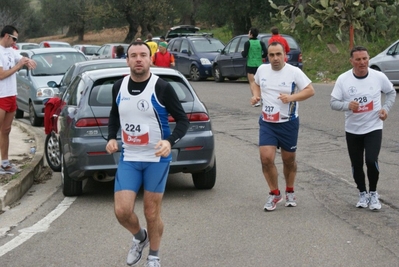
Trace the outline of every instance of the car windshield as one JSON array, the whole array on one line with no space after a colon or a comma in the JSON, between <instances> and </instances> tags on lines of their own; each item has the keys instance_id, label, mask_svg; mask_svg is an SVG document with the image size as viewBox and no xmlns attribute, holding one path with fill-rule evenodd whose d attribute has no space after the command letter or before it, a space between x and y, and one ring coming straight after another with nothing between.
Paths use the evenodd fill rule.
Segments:
<instances>
[{"instance_id":1,"label":"car windshield","mask_svg":"<svg viewBox=\"0 0 399 267\"><path fill-rule=\"evenodd\" d=\"M37 66L36 68L32 70L32 76L47 76L60 75L64 75L67 70L72 64L86 60L85 56L81 53L77 52L61 52L57 53L36 54L31 57L36 62Z\"/></svg>"},{"instance_id":2,"label":"car windshield","mask_svg":"<svg viewBox=\"0 0 399 267\"><path fill-rule=\"evenodd\" d=\"M202 39L200 40L193 40L192 42L194 47L197 52L216 52L221 51L224 47L223 43L221 41L214 39Z\"/></svg>"},{"instance_id":3,"label":"car windshield","mask_svg":"<svg viewBox=\"0 0 399 267\"><path fill-rule=\"evenodd\" d=\"M100 46L86 46L82 51L85 53L83 54L89 55L93 55L98 51L99 47Z\"/></svg>"}]
</instances>

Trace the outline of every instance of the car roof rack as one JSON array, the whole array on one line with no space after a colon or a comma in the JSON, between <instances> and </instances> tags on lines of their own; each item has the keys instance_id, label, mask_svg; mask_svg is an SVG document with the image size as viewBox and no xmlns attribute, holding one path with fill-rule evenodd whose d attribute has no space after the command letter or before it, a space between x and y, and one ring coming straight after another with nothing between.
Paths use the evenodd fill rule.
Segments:
<instances>
[{"instance_id":1,"label":"car roof rack","mask_svg":"<svg viewBox=\"0 0 399 267\"><path fill-rule=\"evenodd\" d=\"M209 37L213 37L213 33L176 33L176 36L173 38L180 37L193 37L198 36Z\"/></svg>"}]
</instances>

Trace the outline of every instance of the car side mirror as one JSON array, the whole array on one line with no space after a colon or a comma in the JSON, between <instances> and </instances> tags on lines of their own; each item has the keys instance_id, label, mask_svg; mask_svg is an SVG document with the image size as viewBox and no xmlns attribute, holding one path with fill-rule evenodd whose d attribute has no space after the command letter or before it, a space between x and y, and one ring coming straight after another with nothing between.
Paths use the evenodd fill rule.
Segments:
<instances>
[{"instance_id":1,"label":"car side mirror","mask_svg":"<svg viewBox=\"0 0 399 267\"><path fill-rule=\"evenodd\" d=\"M188 50L185 49L181 51L182 52L180 53L189 54Z\"/></svg>"},{"instance_id":2,"label":"car side mirror","mask_svg":"<svg viewBox=\"0 0 399 267\"><path fill-rule=\"evenodd\" d=\"M54 81L50 81L46 84L50 87L53 88L58 87L58 84Z\"/></svg>"},{"instance_id":3,"label":"car side mirror","mask_svg":"<svg viewBox=\"0 0 399 267\"><path fill-rule=\"evenodd\" d=\"M23 69L23 68L19 70L18 73L20 76L25 77L27 76L27 69Z\"/></svg>"}]
</instances>

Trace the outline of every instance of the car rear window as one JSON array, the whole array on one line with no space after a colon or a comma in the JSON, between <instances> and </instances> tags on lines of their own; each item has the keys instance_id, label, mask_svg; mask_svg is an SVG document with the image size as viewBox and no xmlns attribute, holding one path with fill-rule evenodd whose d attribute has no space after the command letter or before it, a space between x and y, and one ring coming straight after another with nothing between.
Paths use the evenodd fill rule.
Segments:
<instances>
[{"instance_id":1,"label":"car rear window","mask_svg":"<svg viewBox=\"0 0 399 267\"><path fill-rule=\"evenodd\" d=\"M170 76L164 75L159 75L162 79L170 83L175 91L181 103L182 102L193 102L194 98L190 90L185 82L180 77L171 75Z\"/></svg>"},{"instance_id":2,"label":"car rear window","mask_svg":"<svg viewBox=\"0 0 399 267\"><path fill-rule=\"evenodd\" d=\"M34 44L28 44L26 45L22 45L21 48L22 50L26 50L38 48L41 46Z\"/></svg>"},{"instance_id":3,"label":"car rear window","mask_svg":"<svg viewBox=\"0 0 399 267\"><path fill-rule=\"evenodd\" d=\"M100 80L95 83L91 93L89 102L90 106L112 106L112 88L114 83L122 77L118 77L116 78L108 79L104 79ZM193 102L194 98L190 90L185 82L180 77L174 76L168 76L158 75L163 79L171 84L177 95L181 103L189 102Z\"/></svg>"},{"instance_id":4,"label":"car rear window","mask_svg":"<svg viewBox=\"0 0 399 267\"><path fill-rule=\"evenodd\" d=\"M199 40L193 40L192 42L197 52L203 52L201 53L212 52L216 52L221 51L224 47L223 43L221 41L214 39L201 39Z\"/></svg>"}]
</instances>

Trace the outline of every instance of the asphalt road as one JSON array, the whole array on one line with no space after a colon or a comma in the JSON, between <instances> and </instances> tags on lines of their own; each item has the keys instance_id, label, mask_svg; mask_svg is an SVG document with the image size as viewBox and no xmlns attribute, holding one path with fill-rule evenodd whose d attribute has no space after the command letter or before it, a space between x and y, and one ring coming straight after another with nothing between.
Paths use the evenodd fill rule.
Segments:
<instances>
[{"instance_id":1,"label":"asphalt road","mask_svg":"<svg viewBox=\"0 0 399 267\"><path fill-rule=\"evenodd\" d=\"M213 127L216 138L217 172L217 181L213 190L199 191L193 187L190 174L174 174L169 177L163 207L163 217L165 229L161 250L162 266L275 266L399 266L399 182L398 178L399 126L399 102L394 106L385 125L383 143L380 159L381 176L378 189L383 203L382 210L375 212L365 209L356 209L357 191L351 177L350 168L344 137L344 113L331 111L328 103L332 85L315 85L316 94L313 98L301 103L299 109L301 121L297 158L298 168L296 187L298 206L294 208L287 208L281 203L274 212L264 212L263 208L268 192L267 185L262 176L257 145L259 108L249 106L249 85L244 82L215 83L211 81L193 83L196 91L207 106L213 120ZM113 213L113 183L99 183L88 181L82 196L77 198L64 198L58 190L0 239L0 266L125 266L126 254L130 246L130 236L117 222ZM37 194L42 188L36 188L19 205L26 207L43 193ZM144 223L141 194L135 207L140 219ZM278 154L276 161L280 176L280 186L284 187L281 161ZM60 174L55 174L51 183L42 187L57 185Z\"/></svg>"}]
</instances>

